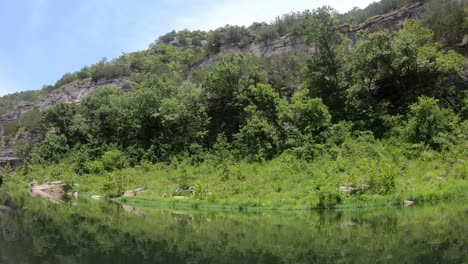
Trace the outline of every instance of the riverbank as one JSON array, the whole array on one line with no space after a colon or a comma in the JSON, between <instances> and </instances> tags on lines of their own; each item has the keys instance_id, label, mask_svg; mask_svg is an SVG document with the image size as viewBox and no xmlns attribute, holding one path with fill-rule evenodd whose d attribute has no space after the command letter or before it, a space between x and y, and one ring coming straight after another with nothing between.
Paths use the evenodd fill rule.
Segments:
<instances>
[{"instance_id":1,"label":"riverbank","mask_svg":"<svg viewBox=\"0 0 468 264\"><path fill-rule=\"evenodd\" d=\"M383 145L356 144L350 147L338 149L336 156L327 155L308 161L286 153L270 161L250 163L245 161L220 160L212 156L200 162L194 162L189 159L176 159L170 163L143 163L135 167L97 174L77 175L71 166L65 166L67 160L45 167L41 174L13 174L5 179L5 188L30 188L29 183L33 180L40 182L61 180L67 184L69 196L73 199L73 194L82 197L100 196L101 200L110 199L137 207L162 207L203 208L245 210L301 210L329 208L369 207L397 205L429 203L441 201L464 200L468 199L468 183L466 179L468 168L465 151L461 146L446 152L439 152L426 150L411 156L397 148ZM126 192L137 188L139 192Z\"/></svg>"}]
</instances>

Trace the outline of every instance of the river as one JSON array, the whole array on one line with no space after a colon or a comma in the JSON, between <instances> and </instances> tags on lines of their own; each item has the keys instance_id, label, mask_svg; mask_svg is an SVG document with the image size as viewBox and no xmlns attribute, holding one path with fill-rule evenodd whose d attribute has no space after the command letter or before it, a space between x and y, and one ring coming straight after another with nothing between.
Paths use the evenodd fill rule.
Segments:
<instances>
[{"instance_id":1,"label":"river","mask_svg":"<svg viewBox=\"0 0 468 264\"><path fill-rule=\"evenodd\" d=\"M444 203L406 208L398 207L318 211L250 212L194 210L183 210L172 208L139 209L108 202L81 200L72 200L60 205L23 196L13 198L3 195L0 211L0 263L101 263L309 263L468 263L468 207L461 203Z\"/></svg>"}]
</instances>

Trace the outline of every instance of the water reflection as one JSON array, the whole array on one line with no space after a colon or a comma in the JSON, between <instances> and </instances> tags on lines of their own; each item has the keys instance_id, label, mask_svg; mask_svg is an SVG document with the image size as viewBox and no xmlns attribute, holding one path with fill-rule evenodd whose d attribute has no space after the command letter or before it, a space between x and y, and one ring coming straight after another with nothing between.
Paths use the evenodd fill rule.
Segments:
<instances>
[{"instance_id":1,"label":"water reflection","mask_svg":"<svg viewBox=\"0 0 468 264\"><path fill-rule=\"evenodd\" d=\"M465 263L468 259L467 253L468 241L467 208L462 204L447 204L410 208L386 208L375 210L358 210L307 212L268 212L246 213L219 211L187 211L172 209L142 209L96 201L74 201L60 205L52 204L39 199L24 198L4 199L5 207L0 207L0 263Z\"/></svg>"}]
</instances>

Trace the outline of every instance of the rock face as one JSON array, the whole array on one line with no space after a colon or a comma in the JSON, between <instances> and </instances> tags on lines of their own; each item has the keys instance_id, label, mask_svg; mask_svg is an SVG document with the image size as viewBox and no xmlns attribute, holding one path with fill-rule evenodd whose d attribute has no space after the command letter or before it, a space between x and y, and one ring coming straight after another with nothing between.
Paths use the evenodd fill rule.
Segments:
<instances>
[{"instance_id":1,"label":"rock face","mask_svg":"<svg viewBox=\"0 0 468 264\"><path fill-rule=\"evenodd\" d=\"M304 36L297 35L293 34L288 34L275 40L269 41L255 41L251 43L244 48L240 48L240 47L234 44L226 45L222 45L217 53L212 53L197 67L202 68L211 65L215 62L218 57L232 52L240 52L242 51L251 53L258 57L262 57L267 58L280 55L285 53L292 52L301 52L314 53L315 49L311 47L306 44Z\"/></svg>"},{"instance_id":2,"label":"rock face","mask_svg":"<svg viewBox=\"0 0 468 264\"><path fill-rule=\"evenodd\" d=\"M409 19L421 19L425 10L426 10L428 0L423 0L416 3L407 6L389 13L384 14L375 16L368 19L365 22L355 26L345 25L338 28L338 30L349 37L354 43L356 40L356 35L358 31L362 30L366 30L370 32L375 32L386 29L393 33L398 31L402 29L405 21Z\"/></svg>"},{"instance_id":3,"label":"rock face","mask_svg":"<svg viewBox=\"0 0 468 264\"><path fill-rule=\"evenodd\" d=\"M91 94L100 87L107 86L121 87L126 92L132 90L132 82L127 78L119 78L115 79L101 80L95 83L89 79L81 80L65 85L58 89L53 91L42 100L34 105L26 105L18 108L7 114L0 116L0 132L2 131L5 124L19 117L23 114L35 108L41 111L54 106L60 103L70 103L79 104L87 96ZM219 56L232 52L236 52L245 51L254 54L255 56L267 58L290 52L301 52L313 54L316 50L306 44L304 36L293 34L289 34L272 41L255 41L242 48L236 45L230 44L222 45L218 52L209 54L207 58L195 67L202 68L213 64ZM400 30L407 19L420 19L425 11L428 0L423 0L392 12L372 17L363 23L354 26L350 25L344 25L336 29L346 35L355 42L357 32L361 30L366 30L372 32L384 29L387 29L393 32ZM4 146L0 152L0 156L12 156L12 147L15 142L13 141ZM465 41L459 46L466 49L468 41L468 36ZM179 40L175 38L170 44L180 46ZM22 138L34 143L34 137Z\"/></svg>"},{"instance_id":4,"label":"rock face","mask_svg":"<svg viewBox=\"0 0 468 264\"><path fill-rule=\"evenodd\" d=\"M6 164L9 164L14 170L17 168L22 164L22 160L18 158L10 157L0 157L0 173Z\"/></svg>"},{"instance_id":5,"label":"rock face","mask_svg":"<svg viewBox=\"0 0 468 264\"><path fill-rule=\"evenodd\" d=\"M132 82L127 78L116 78L118 79L101 80L94 82L90 79L79 80L65 85L47 95L39 102L33 105L26 105L18 108L5 115L0 116L0 133L5 125L5 124L19 117L25 113L33 109L37 109L40 111L50 108L60 103L79 104L86 97L94 92L99 88L105 86L120 87L126 92L130 91L133 86ZM0 156L12 156L12 147L16 143L14 140L3 146ZM31 134L28 138L21 138L30 142L35 142L35 141Z\"/></svg>"},{"instance_id":6,"label":"rock face","mask_svg":"<svg viewBox=\"0 0 468 264\"><path fill-rule=\"evenodd\" d=\"M101 87L105 86L120 87L127 92L132 89L132 84L130 80L126 78L116 78L118 79L101 80L94 82L89 79L79 80L65 85L53 91L35 105L26 105L18 108L7 114L0 116L0 128L4 126L8 122L35 108L41 111L54 106L60 103L68 103L79 104L86 97Z\"/></svg>"},{"instance_id":7,"label":"rock face","mask_svg":"<svg viewBox=\"0 0 468 264\"><path fill-rule=\"evenodd\" d=\"M245 51L254 54L255 56L267 58L289 52L304 52L312 54L317 51L306 44L304 36L292 34L288 34L272 41L255 41L243 48L233 44L221 46L219 52L210 54L198 67L202 68L210 65L214 63L217 57L232 52L236 52ZM402 29L404 22L409 19L421 19L424 12L427 6L427 0L422 0L418 2L407 6L392 12L372 17L368 19L363 23L353 26L345 24L336 29L347 36L355 43L357 32L361 30L366 30L372 33L380 30L387 29L391 32L396 32Z\"/></svg>"}]
</instances>

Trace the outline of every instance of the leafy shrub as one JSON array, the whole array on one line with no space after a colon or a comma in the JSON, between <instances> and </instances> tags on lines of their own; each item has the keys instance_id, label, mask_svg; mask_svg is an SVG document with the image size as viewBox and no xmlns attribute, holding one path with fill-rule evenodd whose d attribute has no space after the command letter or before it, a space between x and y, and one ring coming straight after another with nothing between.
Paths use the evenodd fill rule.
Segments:
<instances>
[{"instance_id":1,"label":"leafy shrub","mask_svg":"<svg viewBox=\"0 0 468 264\"><path fill-rule=\"evenodd\" d=\"M67 138L63 135L47 135L41 143L32 150L31 156L33 164L42 164L45 162L58 162L63 155L69 151L69 147L67 144Z\"/></svg>"},{"instance_id":2,"label":"leafy shrub","mask_svg":"<svg viewBox=\"0 0 468 264\"><path fill-rule=\"evenodd\" d=\"M103 167L106 171L111 171L116 170L114 169L120 170L127 166L127 161L125 156L124 153L119 150L115 149L106 152L102 155L101 159Z\"/></svg>"},{"instance_id":3,"label":"leafy shrub","mask_svg":"<svg viewBox=\"0 0 468 264\"><path fill-rule=\"evenodd\" d=\"M103 187L103 189L110 198L121 196L128 187L130 183L129 179L128 174L119 171L117 172L109 173L106 177L106 181Z\"/></svg>"},{"instance_id":4,"label":"leafy shrub","mask_svg":"<svg viewBox=\"0 0 468 264\"><path fill-rule=\"evenodd\" d=\"M321 176L314 180L312 185L309 191L309 195L308 199L311 206L315 208L330 208L335 206L341 203L343 199L343 194L339 190L338 186L335 180L331 179L328 177L323 177Z\"/></svg>"},{"instance_id":5,"label":"leafy shrub","mask_svg":"<svg viewBox=\"0 0 468 264\"><path fill-rule=\"evenodd\" d=\"M434 149L440 149L451 145L456 142L456 137L459 131L458 127L459 121L458 116L455 115L452 110L439 108L437 99L436 99L423 96L418 99L418 102L410 106L409 117L406 126L406 136L408 141L412 143L423 143Z\"/></svg>"},{"instance_id":6,"label":"leafy shrub","mask_svg":"<svg viewBox=\"0 0 468 264\"><path fill-rule=\"evenodd\" d=\"M395 188L395 178L400 174L400 169L394 164L382 159L376 158L361 158L356 163L347 173L350 174L350 182L351 186L356 188L361 193L369 192L371 193L384 195L392 192Z\"/></svg>"},{"instance_id":7,"label":"leafy shrub","mask_svg":"<svg viewBox=\"0 0 468 264\"><path fill-rule=\"evenodd\" d=\"M279 152L279 137L274 126L270 124L267 120L254 113L253 117L248 120L246 125L236 134L234 136L234 144L249 161L259 161L271 159Z\"/></svg>"}]
</instances>

